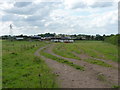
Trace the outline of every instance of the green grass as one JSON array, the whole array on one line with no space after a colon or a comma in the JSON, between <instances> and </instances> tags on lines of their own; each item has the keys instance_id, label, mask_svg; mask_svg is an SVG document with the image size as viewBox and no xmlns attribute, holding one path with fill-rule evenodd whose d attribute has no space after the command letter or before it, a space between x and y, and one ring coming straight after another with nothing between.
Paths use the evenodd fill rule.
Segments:
<instances>
[{"instance_id":1,"label":"green grass","mask_svg":"<svg viewBox=\"0 0 120 90\"><path fill-rule=\"evenodd\" d=\"M73 68L84 71L86 69L82 66L78 66L80 65L72 64L74 63L67 60L54 56L48 53L44 52L44 48L40 53L42 55L46 57L61 63L63 63L73 67Z\"/></svg>"},{"instance_id":2,"label":"green grass","mask_svg":"<svg viewBox=\"0 0 120 90\"><path fill-rule=\"evenodd\" d=\"M3 80L2 82L3 88L57 88L58 86L55 79L56 75L52 73L52 72L42 59L35 56L34 57L34 52L39 48L46 45L46 43L42 42L36 42L38 41L33 42L21 41L16 41L12 42L8 41L3 41L3 47L2 54L3 52L2 62L3 78L2 76Z\"/></svg>"},{"instance_id":3,"label":"green grass","mask_svg":"<svg viewBox=\"0 0 120 90\"><path fill-rule=\"evenodd\" d=\"M106 43L99 41L93 41L95 42L89 41L85 41L87 42L81 42L79 43L80 47L78 47L84 51L84 53L85 53L93 57L107 60L112 60L117 62L118 60L118 47L115 45L111 45L113 44Z\"/></svg>"},{"instance_id":4,"label":"green grass","mask_svg":"<svg viewBox=\"0 0 120 90\"><path fill-rule=\"evenodd\" d=\"M3 79L3 83L2 81L3 88L45 88L57 88L58 86L55 79L56 77L56 75L52 73L52 72L42 59L35 56L34 57L34 53L37 49L46 45L50 43L47 43L34 41L36 42L18 41L11 42L9 41L3 41L2 46L3 44L2 51L2 59ZM106 43L99 41L77 41L79 42L71 43L58 43L54 44L56 45L54 49L53 47L53 52L64 57L71 58L75 59L80 60L80 58L74 55L72 52L75 52L79 54L84 54L84 53L92 57L102 59L108 60L112 60L116 62L118 61L118 47L114 45L107 43ZM42 51L39 53L46 57L64 64L66 64L76 69L84 71L86 69L83 67L75 64L74 63L67 60L63 59L60 58L44 52L45 51ZM88 59L84 61L91 63L99 65L105 67L111 67L111 65L99 60ZM103 78L102 76L98 77L102 80ZM1 67L0 69L1 71Z\"/></svg>"},{"instance_id":5,"label":"green grass","mask_svg":"<svg viewBox=\"0 0 120 90\"><path fill-rule=\"evenodd\" d=\"M112 67L112 66L102 61L98 60L91 59L87 59L83 61L89 62L89 63L98 65L106 67Z\"/></svg>"},{"instance_id":6,"label":"green grass","mask_svg":"<svg viewBox=\"0 0 120 90\"><path fill-rule=\"evenodd\" d=\"M71 52L75 52L79 54L86 54L90 56L95 58L107 60L111 60L117 62L118 60L118 47L115 45L114 45L100 41L78 41L74 43L66 43L68 44L64 43L57 43L55 48L53 49L54 53L55 53L64 57L72 58L76 59L80 59L80 58L76 56Z\"/></svg>"},{"instance_id":7,"label":"green grass","mask_svg":"<svg viewBox=\"0 0 120 90\"><path fill-rule=\"evenodd\" d=\"M73 47L74 44L66 43L57 43L55 47L53 48L53 52L59 55L64 57L69 58L80 60L81 60L81 59L73 54L72 55L72 51L73 51L78 48L75 46ZM79 52L78 49L77 52ZM67 47L66 48L66 46L67 46ZM62 52L62 53L61 54L61 52Z\"/></svg>"},{"instance_id":8,"label":"green grass","mask_svg":"<svg viewBox=\"0 0 120 90\"><path fill-rule=\"evenodd\" d=\"M120 88L120 86L118 85L113 85L112 88Z\"/></svg>"}]
</instances>

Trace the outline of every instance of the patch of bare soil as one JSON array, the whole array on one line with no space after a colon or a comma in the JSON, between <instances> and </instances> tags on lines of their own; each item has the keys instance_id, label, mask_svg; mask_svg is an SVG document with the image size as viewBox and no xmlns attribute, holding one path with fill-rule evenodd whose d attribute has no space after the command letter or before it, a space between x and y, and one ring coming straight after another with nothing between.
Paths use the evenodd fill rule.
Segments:
<instances>
[{"instance_id":1,"label":"patch of bare soil","mask_svg":"<svg viewBox=\"0 0 120 90\"><path fill-rule=\"evenodd\" d=\"M89 59L91 57L85 54L78 54L75 52L71 52L76 56L81 58L79 59Z\"/></svg>"},{"instance_id":2,"label":"patch of bare soil","mask_svg":"<svg viewBox=\"0 0 120 90\"><path fill-rule=\"evenodd\" d=\"M52 50L54 47L54 45L52 45L46 49L46 52L51 54L57 57L59 57L63 59L65 59L71 61L75 64L83 66L87 69L83 72L86 72L84 73L86 76L92 78L93 76L95 80L96 79L98 82L99 80L98 78L98 81L96 77L100 76L98 75L100 74L104 75L104 76L106 79L104 83L105 85L105 82L110 85L112 86L113 85L118 85L118 69L111 68L99 66L99 65L92 64L82 61L84 60L79 60L68 58L63 57L52 52ZM82 55L82 56L84 59L86 55Z\"/></svg>"},{"instance_id":3,"label":"patch of bare soil","mask_svg":"<svg viewBox=\"0 0 120 90\"><path fill-rule=\"evenodd\" d=\"M57 80L59 84L61 87L62 88L107 88L111 87L110 84L108 84L104 82L99 81L95 76L94 73L95 75L95 73L91 71L91 72L87 70L85 71L81 71L73 68L67 65L60 63L59 63L56 61L52 60L40 55L39 52L43 49L47 47L43 47L39 49L35 52L35 55L45 60L45 61L52 70L53 68L53 72L57 75ZM51 47L47 48L50 49L50 48Z\"/></svg>"}]
</instances>

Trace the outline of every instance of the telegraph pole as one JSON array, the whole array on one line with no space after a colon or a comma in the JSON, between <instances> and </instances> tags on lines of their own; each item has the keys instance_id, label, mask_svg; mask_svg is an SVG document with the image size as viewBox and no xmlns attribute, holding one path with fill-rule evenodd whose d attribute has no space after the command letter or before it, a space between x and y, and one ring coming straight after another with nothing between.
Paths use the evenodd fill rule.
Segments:
<instances>
[{"instance_id":1,"label":"telegraph pole","mask_svg":"<svg viewBox=\"0 0 120 90\"><path fill-rule=\"evenodd\" d=\"M12 40L13 32L12 31L12 27L13 29L12 24L9 25L10 29L9 35L10 33L9 37L11 38L9 38L11 42Z\"/></svg>"}]
</instances>

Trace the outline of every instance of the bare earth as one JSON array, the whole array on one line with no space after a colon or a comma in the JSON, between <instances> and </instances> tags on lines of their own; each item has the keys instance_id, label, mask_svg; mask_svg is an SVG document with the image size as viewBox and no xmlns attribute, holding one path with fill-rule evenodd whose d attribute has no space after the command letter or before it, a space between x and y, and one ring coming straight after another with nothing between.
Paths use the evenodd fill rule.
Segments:
<instances>
[{"instance_id":1,"label":"bare earth","mask_svg":"<svg viewBox=\"0 0 120 90\"><path fill-rule=\"evenodd\" d=\"M43 58L48 65L53 71L57 76L57 81L59 84L61 88L110 88L114 85L118 85L118 69L114 68L112 68L104 67L92 64L87 63L82 60L77 60L69 58L66 58L58 55L52 52L52 50L54 47L54 45L50 45L43 47L37 50L35 53L36 56ZM58 57L71 61L75 64L80 65L85 67L85 71L81 71L73 68L65 64L60 63L56 61L52 60L40 55L39 52L43 49L46 48L45 52ZM105 80L100 80L102 79L98 78L99 75L103 75L105 78ZM78 55L80 56L86 56L84 55ZM82 58L84 57L80 57Z\"/></svg>"}]
</instances>

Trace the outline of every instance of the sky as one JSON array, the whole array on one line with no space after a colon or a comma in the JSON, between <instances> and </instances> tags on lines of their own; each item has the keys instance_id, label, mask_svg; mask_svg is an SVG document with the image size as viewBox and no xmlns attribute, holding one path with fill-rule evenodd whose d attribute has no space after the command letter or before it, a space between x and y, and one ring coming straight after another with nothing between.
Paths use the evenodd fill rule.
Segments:
<instances>
[{"instance_id":1,"label":"sky","mask_svg":"<svg viewBox=\"0 0 120 90\"><path fill-rule=\"evenodd\" d=\"M118 2L119 0L74 0L27 0L27 2L20 0L16 2L15 0L8 0L4 1L0 1L0 35L9 35L10 33L10 29L9 25L12 24L12 34L14 35L18 35L22 34L27 35L33 35L43 33L47 33L68 34L87 34L91 35L100 34L100 35L107 34L107 35L112 34L117 34L118 32Z\"/></svg>"}]
</instances>

